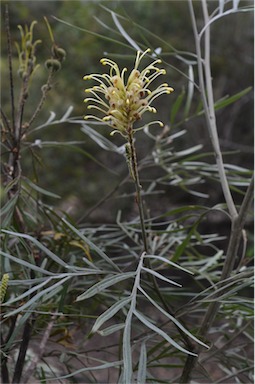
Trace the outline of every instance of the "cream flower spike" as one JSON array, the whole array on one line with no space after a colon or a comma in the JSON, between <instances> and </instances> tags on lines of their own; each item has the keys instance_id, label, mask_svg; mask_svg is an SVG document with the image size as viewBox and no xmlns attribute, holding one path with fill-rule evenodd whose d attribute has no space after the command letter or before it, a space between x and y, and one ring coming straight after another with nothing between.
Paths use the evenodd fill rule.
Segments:
<instances>
[{"instance_id":1,"label":"cream flower spike","mask_svg":"<svg viewBox=\"0 0 255 384\"><path fill-rule=\"evenodd\" d=\"M143 52L138 51L133 69L129 75L125 83L125 74L128 68L124 68L121 72L118 66L114 61L107 58L103 58L99 61L104 65L108 65L110 68L109 74L93 74L84 76L84 80L95 80L98 84L85 90L86 93L90 93L92 97L85 98L84 102L89 104L87 108L90 110L93 109L100 111L103 116L101 117L90 115L85 116L85 119L92 119L104 122L114 129L113 133L117 132L126 137L129 129L133 129L133 124L142 118L142 115L146 112L157 113L156 109L151 104L156 98L165 93L169 94L175 90L166 83L161 84L155 90L150 90L151 83L159 76L167 72L163 69L159 69L156 65L161 63L160 58L154 61L141 71L138 69L142 60L146 54L150 52L150 48ZM154 121L157 123L164 125L158 121Z\"/></svg>"}]
</instances>

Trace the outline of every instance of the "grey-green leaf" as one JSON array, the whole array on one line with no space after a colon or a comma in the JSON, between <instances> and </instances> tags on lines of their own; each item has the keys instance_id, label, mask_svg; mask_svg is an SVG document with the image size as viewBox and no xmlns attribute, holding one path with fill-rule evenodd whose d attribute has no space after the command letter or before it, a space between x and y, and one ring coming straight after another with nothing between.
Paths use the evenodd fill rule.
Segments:
<instances>
[{"instance_id":1,"label":"grey-green leaf","mask_svg":"<svg viewBox=\"0 0 255 384\"><path fill-rule=\"evenodd\" d=\"M172 345L177 349L186 354L193 355L191 356L196 356L198 355L194 353L187 350L181 346L177 343L167 334L164 331L153 324L148 320L140 313L136 310L133 311L134 315L145 325L152 330L165 339L168 343Z\"/></svg>"},{"instance_id":2,"label":"grey-green leaf","mask_svg":"<svg viewBox=\"0 0 255 384\"><path fill-rule=\"evenodd\" d=\"M102 329L103 330L98 330L98 334L100 334L102 336L107 336L118 331L123 329L125 327L125 323L121 323L119 324L115 324L106 328Z\"/></svg>"},{"instance_id":3,"label":"grey-green leaf","mask_svg":"<svg viewBox=\"0 0 255 384\"><path fill-rule=\"evenodd\" d=\"M125 298L115 303L108 309L98 317L91 331L91 333L93 333L97 332L100 327L107 321L111 318L122 308L127 304L130 302L131 298L129 297L127 298Z\"/></svg>"},{"instance_id":4,"label":"grey-green leaf","mask_svg":"<svg viewBox=\"0 0 255 384\"><path fill-rule=\"evenodd\" d=\"M76 301L79 301L87 299L101 292L107 288L121 281L125 280L129 278L134 277L135 273L136 272L130 272L128 273L124 273L108 277L92 286L86 291L77 297Z\"/></svg>"},{"instance_id":5,"label":"grey-green leaf","mask_svg":"<svg viewBox=\"0 0 255 384\"><path fill-rule=\"evenodd\" d=\"M205 348L209 348L207 345L198 339L190 332L176 319L157 304L140 286L139 288L140 292L152 303L154 307L155 307L160 311L167 317L180 329L188 336L194 340L197 343L205 347Z\"/></svg>"},{"instance_id":6,"label":"grey-green leaf","mask_svg":"<svg viewBox=\"0 0 255 384\"><path fill-rule=\"evenodd\" d=\"M0 254L5 257L17 263L18 264L22 265L23 267L28 268L35 271L39 272L43 274L52 276L54 275L53 273L46 270L42 268L32 264L24 260L20 259L16 257L6 253L2 251L0 251Z\"/></svg>"},{"instance_id":7,"label":"grey-green leaf","mask_svg":"<svg viewBox=\"0 0 255 384\"><path fill-rule=\"evenodd\" d=\"M144 343L142 343L140 351L139 363L138 368L137 380L137 384L146 384L146 380L147 364L147 355L146 344Z\"/></svg>"},{"instance_id":8,"label":"grey-green leaf","mask_svg":"<svg viewBox=\"0 0 255 384\"><path fill-rule=\"evenodd\" d=\"M34 296L27 302L21 306L12 311L8 312L4 317L9 317L21 312L22 311L29 307L31 308L32 307L36 304L39 299L44 296L49 292L53 293L56 290L58 290L58 287L63 284L68 280L70 279L70 276L68 276L63 279L59 281L58 282L42 291L39 292Z\"/></svg>"},{"instance_id":9,"label":"grey-green leaf","mask_svg":"<svg viewBox=\"0 0 255 384\"><path fill-rule=\"evenodd\" d=\"M148 273L149 273L162 280L170 284L180 287L181 287L183 286L179 284L174 281L169 279L160 274L155 271L154 271L151 269L145 268L147 267L142 267L142 269Z\"/></svg>"}]
</instances>

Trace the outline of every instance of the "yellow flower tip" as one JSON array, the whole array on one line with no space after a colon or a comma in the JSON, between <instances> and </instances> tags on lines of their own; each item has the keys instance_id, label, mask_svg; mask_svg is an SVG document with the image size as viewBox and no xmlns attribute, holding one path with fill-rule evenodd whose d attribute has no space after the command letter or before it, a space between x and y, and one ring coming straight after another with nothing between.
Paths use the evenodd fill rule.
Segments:
<instances>
[{"instance_id":1,"label":"yellow flower tip","mask_svg":"<svg viewBox=\"0 0 255 384\"><path fill-rule=\"evenodd\" d=\"M85 117L84 115L84 120L88 120L89 118L90 117L86 115Z\"/></svg>"},{"instance_id":2,"label":"yellow flower tip","mask_svg":"<svg viewBox=\"0 0 255 384\"><path fill-rule=\"evenodd\" d=\"M160 126L161 127L165 126L164 125L161 121L158 121L158 123Z\"/></svg>"},{"instance_id":3,"label":"yellow flower tip","mask_svg":"<svg viewBox=\"0 0 255 384\"><path fill-rule=\"evenodd\" d=\"M157 112L156 108L152 107L149 106L148 109L149 112L156 113Z\"/></svg>"},{"instance_id":4,"label":"yellow flower tip","mask_svg":"<svg viewBox=\"0 0 255 384\"><path fill-rule=\"evenodd\" d=\"M87 89L85 89L85 93L90 93L91 91L91 89L89 88Z\"/></svg>"},{"instance_id":5,"label":"yellow flower tip","mask_svg":"<svg viewBox=\"0 0 255 384\"><path fill-rule=\"evenodd\" d=\"M164 76L166 74L166 70L164 69L161 70L161 71Z\"/></svg>"},{"instance_id":6,"label":"yellow flower tip","mask_svg":"<svg viewBox=\"0 0 255 384\"><path fill-rule=\"evenodd\" d=\"M111 120L111 116L106 116L101 120L106 121L107 121Z\"/></svg>"},{"instance_id":7,"label":"yellow flower tip","mask_svg":"<svg viewBox=\"0 0 255 384\"><path fill-rule=\"evenodd\" d=\"M85 100L84 98L84 103L87 103L88 101L87 97Z\"/></svg>"},{"instance_id":8,"label":"yellow flower tip","mask_svg":"<svg viewBox=\"0 0 255 384\"><path fill-rule=\"evenodd\" d=\"M87 108L88 109L92 109L93 108L90 104Z\"/></svg>"},{"instance_id":9,"label":"yellow flower tip","mask_svg":"<svg viewBox=\"0 0 255 384\"><path fill-rule=\"evenodd\" d=\"M174 89L172 87L168 87L168 93L170 93L174 92Z\"/></svg>"},{"instance_id":10,"label":"yellow flower tip","mask_svg":"<svg viewBox=\"0 0 255 384\"><path fill-rule=\"evenodd\" d=\"M90 75L85 75L83 78L83 80L88 80L92 78L92 76Z\"/></svg>"}]
</instances>

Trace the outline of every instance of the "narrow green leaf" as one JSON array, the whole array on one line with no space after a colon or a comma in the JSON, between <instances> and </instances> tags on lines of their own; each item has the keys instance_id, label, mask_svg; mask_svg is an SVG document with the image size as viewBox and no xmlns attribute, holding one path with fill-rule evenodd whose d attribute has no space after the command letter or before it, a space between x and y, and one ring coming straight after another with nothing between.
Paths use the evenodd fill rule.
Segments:
<instances>
[{"instance_id":1,"label":"narrow green leaf","mask_svg":"<svg viewBox=\"0 0 255 384\"><path fill-rule=\"evenodd\" d=\"M0 213L1 221L1 225L4 229L4 227L8 227L12 221L13 217L13 212L18 200L18 194L15 194L2 208Z\"/></svg>"},{"instance_id":2,"label":"narrow green leaf","mask_svg":"<svg viewBox=\"0 0 255 384\"><path fill-rule=\"evenodd\" d=\"M184 98L185 92L183 89L182 91L178 96L173 105L171 109L170 121L171 125L173 125L175 121L175 118L180 108Z\"/></svg>"},{"instance_id":3,"label":"narrow green leaf","mask_svg":"<svg viewBox=\"0 0 255 384\"><path fill-rule=\"evenodd\" d=\"M34 190L37 192L42 193L40 194L55 198L59 199L61 198L60 196L46 190L40 187L27 178L23 178L23 182L24 182L28 185Z\"/></svg>"},{"instance_id":4,"label":"narrow green leaf","mask_svg":"<svg viewBox=\"0 0 255 384\"><path fill-rule=\"evenodd\" d=\"M87 299L101 292L107 288L119 282L135 276L135 272L130 272L128 273L124 273L108 277L97 283L76 298L76 301L79 301Z\"/></svg>"},{"instance_id":5,"label":"narrow green leaf","mask_svg":"<svg viewBox=\"0 0 255 384\"><path fill-rule=\"evenodd\" d=\"M165 339L168 343L172 345L177 349L186 354L193 355L191 356L196 356L198 355L194 353L189 351L182 347L177 343L167 334L161 329L156 326L149 321L140 313L136 310L134 310L133 313L143 324L159 335Z\"/></svg>"},{"instance_id":6,"label":"narrow green leaf","mask_svg":"<svg viewBox=\"0 0 255 384\"><path fill-rule=\"evenodd\" d=\"M16 193L13 197L6 202L3 207L1 207L0 213L1 217L7 213L9 212L7 211L13 210L11 209L15 206L18 199L18 194ZM3 221L1 224L3 225Z\"/></svg>"},{"instance_id":7,"label":"narrow green leaf","mask_svg":"<svg viewBox=\"0 0 255 384\"><path fill-rule=\"evenodd\" d=\"M174 257L172 259L173 261L177 261L183 253L189 243L194 231L197 226L198 223L195 223L195 224L186 237L182 242L177 248L175 252Z\"/></svg>"},{"instance_id":8,"label":"narrow green leaf","mask_svg":"<svg viewBox=\"0 0 255 384\"><path fill-rule=\"evenodd\" d=\"M1 351L3 354L4 352L8 353L13 346L17 341L17 340L20 336L20 335L24 328L23 328L25 323L27 320L31 315L30 311L26 313L22 314L19 317L19 321L16 323L12 333L10 337L4 345L2 346Z\"/></svg>"},{"instance_id":9,"label":"narrow green leaf","mask_svg":"<svg viewBox=\"0 0 255 384\"><path fill-rule=\"evenodd\" d=\"M163 214L154 218L155 219L157 219L174 215L179 214L183 212L191 211L192 213L193 211L196 213L202 210L203 212L211 210L204 206L194 205L190 205L188 206L180 207L166 212L166 213Z\"/></svg>"},{"instance_id":10,"label":"narrow green leaf","mask_svg":"<svg viewBox=\"0 0 255 384\"><path fill-rule=\"evenodd\" d=\"M146 384L147 363L147 355L146 344L143 342L141 346L140 353L138 369L137 380L137 384Z\"/></svg>"},{"instance_id":11,"label":"narrow green leaf","mask_svg":"<svg viewBox=\"0 0 255 384\"><path fill-rule=\"evenodd\" d=\"M40 143L42 147L50 147L48 148L57 147L67 147L68 150L72 150L74 152L79 153L95 162L97 164L109 172L116 175L117 173L112 169L108 167L107 167L101 162L88 152L78 146L78 144L82 144L85 142L58 142L48 141L44 141Z\"/></svg>"},{"instance_id":12,"label":"narrow green leaf","mask_svg":"<svg viewBox=\"0 0 255 384\"><path fill-rule=\"evenodd\" d=\"M91 331L91 333L93 333L97 332L100 327L107 321L111 318L122 308L127 304L130 302L131 298L129 297L127 298L125 298L115 303L108 309L98 317Z\"/></svg>"},{"instance_id":13,"label":"narrow green leaf","mask_svg":"<svg viewBox=\"0 0 255 384\"><path fill-rule=\"evenodd\" d=\"M250 86L232 96L226 96L226 98L216 101L214 106L216 111L227 106L234 103L235 102L252 90L252 87Z\"/></svg>"}]
</instances>

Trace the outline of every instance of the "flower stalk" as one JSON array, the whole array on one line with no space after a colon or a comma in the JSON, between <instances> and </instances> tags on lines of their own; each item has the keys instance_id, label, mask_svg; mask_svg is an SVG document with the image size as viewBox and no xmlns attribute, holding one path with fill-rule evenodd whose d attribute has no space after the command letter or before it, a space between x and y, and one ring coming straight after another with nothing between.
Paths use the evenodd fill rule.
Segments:
<instances>
[{"instance_id":1,"label":"flower stalk","mask_svg":"<svg viewBox=\"0 0 255 384\"><path fill-rule=\"evenodd\" d=\"M94 80L99 84L85 90L86 93L90 93L92 97L85 98L84 102L89 104L87 108L96 110L101 115L87 115L84 119L93 119L107 124L114 130L109 134L113 135L117 133L121 134L127 142L126 147L126 158L130 175L135 184L136 194L136 202L138 207L143 245L142 255L149 252L145 223L143 202L141 193L142 187L140 183L136 150L134 142L134 134L143 127L133 127L140 120L145 112L156 113L156 108L150 105L156 98L163 94L170 94L175 90L166 83L160 84L156 89L152 90L150 88L154 80L160 76L166 73L164 69L159 69L156 65L162 62L159 59L155 60L144 69L139 71L140 62L149 51L149 49L142 53L138 50L133 70L132 70L126 82L125 81L126 67L121 71L115 62L105 58L101 60L101 64L110 66L110 74L94 74L84 76L84 80ZM161 293L154 275L148 274L148 281L149 279L163 306L168 313L173 314L171 309ZM189 350L193 350L193 345L183 331L178 328L182 340ZM156 123L163 127L162 121L153 121L146 125L150 125ZM149 269L151 269L150 260L148 257L147 261Z\"/></svg>"},{"instance_id":2,"label":"flower stalk","mask_svg":"<svg viewBox=\"0 0 255 384\"><path fill-rule=\"evenodd\" d=\"M135 186L136 190L136 202L138 206L139 212L140 221L142 236L143 244L144 248L144 252L148 253L148 248L146 232L144 216L143 201L142 203L141 193L142 187L140 183L138 170L137 161L136 151L134 143L133 132L132 126L131 125L128 129L128 143L126 147L126 149L128 145L130 152L130 159L128 154L127 159L129 165L130 173L130 174L134 181Z\"/></svg>"},{"instance_id":3,"label":"flower stalk","mask_svg":"<svg viewBox=\"0 0 255 384\"><path fill-rule=\"evenodd\" d=\"M136 201L138 205L142 235L144 251L148 253L148 246L145 225L143 205L141 195L141 188L138 171L136 152L134 142L134 133L143 127L134 128L134 124L140 120L145 112L156 113L156 108L150 105L156 98L165 93L170 94L174 90L165 83L161 84L153 90L150 89L152 83L158 76L166 74L165 70L157 67L161 60L157 59L142 70L139 68L142 60L150 50L150 48L143 52L137 51L134 67L126 80L125 78L127 68L120 70L117 63L107 58L100 59L101 64L110 67L109 74L93 74L84 76L84 80L94 80L98 84L84 91L92 96L85 98L84 102L89 104L87 108L89 110L95 109L101 115L86 115L84 119L92 119L105 123L110 126L114 130L109 134L113 135L117 133L121 134L127 141L126 148L126 156L130 175L134 181L136 192ZM154 121L149 124L156 123L163 127L163 123L159 121Z\"/></svg>"}]
</instances>

